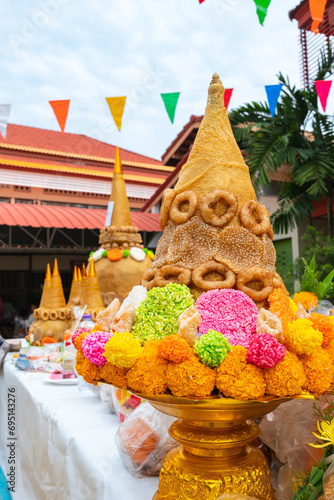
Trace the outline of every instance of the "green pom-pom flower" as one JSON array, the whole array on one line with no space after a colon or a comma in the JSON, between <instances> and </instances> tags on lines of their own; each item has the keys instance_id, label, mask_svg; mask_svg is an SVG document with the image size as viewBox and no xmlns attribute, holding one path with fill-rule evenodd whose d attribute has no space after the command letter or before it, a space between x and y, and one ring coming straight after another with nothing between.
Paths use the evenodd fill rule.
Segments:
<instances>
[{"instance_id":1,"label":"green pom-pom flower","mask_svg":"<svg viewBox=\"0 0 334 500\"><path fill-rule=\"evenodd\" d=\"M88 260L92 257L95 252L96 251L91 251L93 252L90 252Z\"/></svg>"},{"instance_id":2,"label":"green pom-pom flower","mask_svg":"<svg viewBox=\"0 0 334 500\"><path fill-rule=\"evenodd\" d=\"M146 255L147 255L148 251L147 247L146 249L145 247L143 250Z\"/></svg>"},{"instance_id":3,"label":"green pom-pom flower","mask_svg":"<svg viewBox=\"0 0 334 500\"><path fill-rule=\"evenodd\" d=\"M225 358L228 352L231 351L231 346L226 338L220 333L213 330L209 330L207 334L202 335L199 340L195 342L194 351L197 355L202 363L212 368L218 366Z\"/></svg>"},{"instance_id":4,"label":"green pom-pom flower","mask_svg":"<svg viewBox=\"0 0 334 500\"><path fill-rule=\"evenodd\" d=\"M128 250L123 250L123 257L127 258L130 254L130 251Z\"/></svg>"},{"instance_id":5,"label":"green pom-pom flower","mask_svg":"<svg viewBox=\"0 0 334 500\"><path fill-rule=\"evenodd\" d=\"M107 251L103 251L102 256L102 257L106 258L107 256Z\"/></svg>"},{"instance_id":6,"label":"green pom-pom flower","mask_svg":"<svg viewBox=\"0 0 334 500\"><path fill-rule=\"evenodd\" d=\"M160 339L164 336L177 334L179 328L178 321L179 315L190 306L194 305L194 300L187 286L171 283L162 288L156 287L152 289L148 292L147 297L136 310L135 324L131 332L143 343L151 339Z\"/></svg>"}]
</instances>

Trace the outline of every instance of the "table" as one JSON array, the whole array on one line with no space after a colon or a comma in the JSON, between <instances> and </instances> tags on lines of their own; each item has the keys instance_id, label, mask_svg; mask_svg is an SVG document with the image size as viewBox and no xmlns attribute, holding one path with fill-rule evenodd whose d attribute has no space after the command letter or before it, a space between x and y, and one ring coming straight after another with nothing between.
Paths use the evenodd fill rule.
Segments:
<instances>
[{"instance_id":1,"label":"table","mask_svg":"<svg viewBox=\"0 0 334 500\"><path fill-rule=\"evenodd\" d=\"M56 386L46 381L47 374L21 371L13 366L11 356L7 356L0 378L0 464L5 476L8 471L8 442L15 446L15 491L12 495L13 500L151 500L158 487L158 478L133 478L125 468L118 454L114 440L118 425L118 420L96 396L87 390L79 391L77 386ZM7 419L8 415L7 402L13 403L13 397L8 398L8 394L15 394L16 420L15 441L8 436Z\"/></svg>"}]
</instances>

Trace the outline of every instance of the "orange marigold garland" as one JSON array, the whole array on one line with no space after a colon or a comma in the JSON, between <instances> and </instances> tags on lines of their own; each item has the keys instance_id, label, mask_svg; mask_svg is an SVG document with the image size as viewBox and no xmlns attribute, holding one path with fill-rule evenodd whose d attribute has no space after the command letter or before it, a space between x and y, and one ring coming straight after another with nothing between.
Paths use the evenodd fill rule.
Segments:
<instances>
[{"instance_id":1,"label":"orange marigold garland","mask_svg":"<svg viewBox=\"0 0 334 500\"><path fill-rule=\"evenodd\" d=\"M228 353L225 359L216 369L216 386L225 396L240 399L256 399L261 397L265 394L266 386L265 380L263 374L264 370L251 364L248 364L246 359L247 349L242 346L232 346L232 351Z\"/></svg>"},{"instance_id":2,"label":"orange marigold garland","mask_svg":"<svg viewBox=\"0 0 334 500\"><path fill-rule=\"evenodd\" d=\"M146 342L143 349L142 355L130 369L127 373L128 386L134 390L146 394L160 394L164 393L167 387L166 378L167 361L160 356L158 351L159 341L154 339L153 339Z\"/></svg>"},{"instance_id":3,"label":"orange marigold garland","mask_svg":"<svg viewBox=\"0 0 334 500\"><path fill-rule=\"evenodd\" d=\"M73 341L74 345L77 350L81 350L82 348L82 343L84 339L90 332L91 331L86 331L88 332L83 332L76 337Z\"/></svg>"},{"instance_id":4,"label":"orange marigold garland","mask_svg":"<svg viewBox=\"0 0 334 500\"><path fill-rule=\"evenodd\" d=\"M333 372L332 363L329 355L323 348L318 348L308 355L303 355L299 357L303 365L306 381L304 382L303 387L311 392L318 394L322 393L328 390L332 381Z\"/></svg>"},{"instance_id":5,"label":"orange marigold garland","mask_svg":"<svg viewBox=\"0 0 334 500\"><path fill-rule=\"evenodd\" d=\"M204 397L210 395L214 388L215 384L215 372L200 362L196 356L192 354L189 359L181 363L169 363L167 369L167 385L174 396L183 397L191 397L189 396Z\"/></svg>"},{"instance_id":6,"label":"orange marigold garland","mask_svg":"<svg viewBox=\"0 0 334 500\"><path fill-rule=\"evenodd\" d=\"M269 305L269 310L278 317L281 321L283 329L283 334L285 334L287 327L288 323L294 320L294 315L291 309L290 304L289 297L286 295L284 290L280 288L275 288L273 292L269 295L268 299Z\"/></svg>"},{"instance_id":7,"label":"orange marigold garland","mask_svg":"<svg viewBox=\"0 0 334 500\"><path fill-rule=\"evenodd\" d=\"M92 363L87 359L85 357L85 359L82 364L81 373L82 376L86 382L95 385L97 385L97 381L100 380L100 373L99 366L96 365Z\"/></svg>"},{"instance_id":8,"label":"orange marigold garland","mask_svg":"<svg viewBox=\"0 0 334 500\"><path fill-rule=\"evenodd\" d=\"M319 330L323 335L322 347L327 346L333 340L334 336L334 324L328 317L321 314L315 313L311 313L309 319L312 321L314 329Z\"/></svg>"},{"instance_id":9,"label":"orange marigold garland","mask_svg":"<svg viewBox=\"0 0 334 500\"><path fill-rule=\"evenodd\" d=\"M126 375L128 370L124 368L119 368L112 364L107 362L102 366L100 368L100 379L107 383L111 384L116 387L122 389L127 389L127 379Z\"/></svg>"},{"instance_id":10,"label":"orange marigold garland","mask_svg":"<svg viewBox=\"0 0 334 500\"><path fill-rule=\"evenodd\" d=\"M179 335L171 335L162 338L158 346L158 351L160 356L169 361L176 363L180 363L188 359L191 353L191 350L186 340Z\"/></svg>"},{"instance_id":11,"label":"orange marigold garland","mask_svg":"<svg viewBox=\"0 0 334 500\"><path fill-rule=\"evenodd\" d=\"M287 350L284 359L279 364L268 370L264 370L264 377L267 384L266 392L270 395L282 397L299 394L302 392L302 387L304 384L306 379L302 363L295 354Z\"/></svg>"},{"instance_id":12,"label":"orange marigold garland","mask_svg":"<svg viewBox=\"0 0 334 500\"><path fill-rule=\"evenodd\" d=\"M82 366L85 359L86 359L81 349L78 349L76 355L76 360L75 369L79 376L80 375L82 374Z\"/></svg>"},{"instance_id":13,"label":"orange marigold garland","mask_svg":"<svg viewBox=\"0 0 334 500\"><path fill-rule=\"evenodd\" d=\"M295 293L293 299L296 304L301 303L305 310L308 311L312 308L318 307L317 306L318 302L318 297L314 294L315 293L302 291L303 292Z\"/></svg>"}]
</instances>

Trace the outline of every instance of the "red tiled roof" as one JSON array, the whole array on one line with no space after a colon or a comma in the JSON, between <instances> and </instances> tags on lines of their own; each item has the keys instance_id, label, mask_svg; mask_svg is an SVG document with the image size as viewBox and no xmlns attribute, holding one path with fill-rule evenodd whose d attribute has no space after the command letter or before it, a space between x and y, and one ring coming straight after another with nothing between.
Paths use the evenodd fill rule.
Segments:
<instances>
[{"instance_id":1,"label":"red tiled roof","mask_svg":"<svg viewBox=\"0 0 334 500\"><path fill-rule=\"evenodd\" d=\"M0 225L15 226L25 226L51 228L84 229L100 229L104 226L107 209L91 209L61 206L20 204L0 203ZM159 214L131 212L132 223L141 231L161 231L159 224Z\"/></svg>"},{"instance_id":2,"label":"red tiled roof","mask_svg":"<svg viewBox=\"0 0 334 500\"><path fill-rule=\"evenodd\" d=\"M0 134L0 148L13 149L41 153L74 158L80 158L105 161L114 159L115 155L116 147L110 144L105 143L80 134L65 133L25 126L12 124L8 124L6 140ZM125 164L135 164L152 165L157 167L162 166L161 161L120 148L121 161Z\"/></svg>"},{"instance_id":3,"label":"red tiled roof","mask_svg":"<svg viewBox=\"0 0 334 500\"><path fill-rule=\"evenodd\" d=\"M168 153L189 128L195 123L199 123L203 120L203 115L201 116L191 115L190 119L173 141L162 156L162 160L164 160L164 159Z\"/></svg>"}]
</instances>

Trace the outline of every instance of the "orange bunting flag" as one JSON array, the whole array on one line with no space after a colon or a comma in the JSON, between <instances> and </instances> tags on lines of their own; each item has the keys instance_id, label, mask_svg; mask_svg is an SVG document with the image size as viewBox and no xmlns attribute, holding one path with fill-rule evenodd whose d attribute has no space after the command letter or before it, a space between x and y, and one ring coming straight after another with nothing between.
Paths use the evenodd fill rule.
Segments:
<instances>
[{"instance_id":1,"label":"orange bunting flag","mask_svg":"<svg viewBox=\"0 0 334 500\"><path fill-rule=\"evenodd\" d=\"M313 31L316 35L319 31L319 26L323 20L324 13L327 1L328 0L309 0L309 4L310 12L312 20L311 31Z\"/></svg>"},{"instance_id":2,"label":"orange bunting flag","mask_svg":"<svg viewBox=\"0 0 334 500\"><path fill-rule=\"evenodd\" d=\"M106 100L113 118L116 125L119 131L121 131L122 119L126 100L126 96L121 96L123 97L110 97L106 98Z\"/></svg>"},{"instance_id":3,"label":"orange bunting flag","mask_svg":"<svg viewBox=\"0 0 334 500\"><path fill-rule=\"evenodd\" d=\"M227 110L232 95L233 89L233 88L231 89L225 89L224 96L224 105Z\"/></svg>"},{"instance_id":4,"label":"orange bunting flag","mask_svg":"<svg viewBox=\"0 0 334 500\"><path fill-rule=\"evenodd\" d=\"M49 101L50 104L53 109L55 115L59 124L62 133L64 133L65 126L68 114L70 100L58 100L56 101Z\"/></svg>"}]
</instances>

